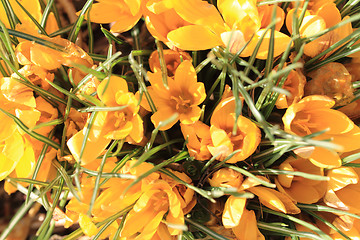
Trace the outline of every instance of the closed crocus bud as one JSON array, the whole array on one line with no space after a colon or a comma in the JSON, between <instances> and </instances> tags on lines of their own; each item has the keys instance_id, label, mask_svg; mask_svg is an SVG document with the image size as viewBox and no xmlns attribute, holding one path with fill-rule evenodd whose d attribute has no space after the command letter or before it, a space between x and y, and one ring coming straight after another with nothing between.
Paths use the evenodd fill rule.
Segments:
<instances>
[{"instance_id":1,"label":"closed crocus bud","mask_svg":"<svg viewBox=\"0 0 360 240\"><path fill-rule=\"evenodd\" d=\"M313 78L305 84L305 95L325 95L331 98L335 101L335 106L339 106L348 104L354 97L353 93L352 80L351 76L345 67L342 63L331 62L309 73L307 76Z\"/></svg>"}]
</instances>

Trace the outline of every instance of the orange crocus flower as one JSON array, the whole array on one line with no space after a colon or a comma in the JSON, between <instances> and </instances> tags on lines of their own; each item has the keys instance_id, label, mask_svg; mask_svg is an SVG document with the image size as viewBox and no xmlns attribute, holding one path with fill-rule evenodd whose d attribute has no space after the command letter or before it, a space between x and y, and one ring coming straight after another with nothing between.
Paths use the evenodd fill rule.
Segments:
<instances>
[{"instance_id":1,"label":"orange crocus flower","mask_svg":"<svg viewBox=\"0 0 360 240\"><path fill-rule=\"evenodd\" d=\"M346 152L355 150L360 148L360 130L346 115L339 111L330 108L336 103L333 100L326 96L318 95L312 95L304 98L297 103L292 104L287 110L282 118L285 131L295 134L299 136L304 136L326 130L326 132L314 138L317 140L322 140L331 139L331 143L337 144L342 147L341 151ZM325 168L337 167L341 166L341 159L336 151L320 147L315 147L309 158L310 161L317 166Z\"/></svg>"},{"instance_id":2,"label":"orange crocus flower","mask_svg":"<svg viewBox=\"0 0 360 240\"><path fill-rule=\"evenodd\" d=\"M311 9L311 11L306 10L304 18L300 27L299 32L301 37L310 37L345 20L349 18L348 16L341 20L341 15L334 2L320 2L314 5ZM346 37L353 32L353 30L350 22L329 32L310 42L306 44L304 50L304 54L310 57L314 57L322 52L327 49L335 43ZM292 33L292 28L293 14L295 13L295 9L291 9L288 13L286 19L286 25L289 32ZM331 54L334 50L331 52L322 57L325 58ZM298 14L300 11L298 9Z\"/></svg>"},{"instance_id":3,"label":"orange crocus flower","mask_svg":"<svg viewBox=\"0 0 360 240\"><path fill-rule=\"evenodd\" d=\"M262 34L265 33L265 28L269 21L269 6L264 6L259 9L256 5L256 1L250 0L223 0L216 2L220 12L214 6L205 1L200 0L170 1L163 0L161 1L149 1L146 6L144 13L147 26L151 34L168 45L171 48L177 48L185 50L203 50L219 46L228 46L231 52L235 53L243 47L247 41L251 41L240 56L246 57L251 55ZM278 22L275 33L275 41L274 56L277 56L284 51L291 39L278 31L281 27L284 17L283 9L277 7L277 18ZM265 35L256 58L267 59L270 36L270 30Z\"/></svg>"},{"instance_id":4,"label":"orange crocus flower","mask_svg":"<svg viewBox=\"0 0 360 240\"><path fill-rule=\"evenodd\" d=\"M247 191L257 195L261 203L271 209L289 214L296 214L301 212L291 200L291 199L284 194L272 189L260 186L260 183L254 179L249 177L244 180L242 174L229 168L222 168L214 173L212 177L209 180L210 185L214 187L235 188L239 192ZM253 212L246 209L247 198L231 196L226 200L222 216L222 222L225 228L232 228L233 231L238 239L244 240L249 239L265 239L257 229L255 216ZM266 178L261 177L265 182Z\"/></svg>"},{"instance_id":5,"label":"orange crocus flower","mask_svg":"<svg viewBox=\"0 0 360 240\"><path fill-rule=\"evenodd\" d=\"M177 114L177 117L170 123L160 128L160 130L166 130L170 128L179 120L184 124L193 124L200 118L201 110L198 106L200 104L204 101L206 96L204 84L200 82L197 82L197 76L195 70L190 61L186 60L179 65L173 78L168 77L167 80L168 84L168 88L165 87L162 78L162 74L158 71L154 73L148 72L148 75L151 86L147 88L150 95L157 109L157 111L152 115L151 120L156 127L162 122ZM142 105L146 110L150 111L150 107L144 96L143 98Z\"/></svg>"},{"instance_id":6,"label":"orange crocus flower","mask_svg":"<svg viewBox=\"0 0 360 240\"><path fill-rule=\"evenodd\" d=\"M103 80L97 88L98 97L101 100L105 107L124 107L124 109L112 111L100 111L96 113L95 119L89 132L89 134L83 155L81 161L85 164L95 160L111 141L113 139L128 139L128 141L140 142L143 137L143 124L142 120L138 114L139 109L138 102L133 93L128 92L128 86L126 80L120 77L112 76ZM88 127L88 124L83 130L75 134L67 143L70 150L76 160L80 160L80 153L85 132Z\"/></svg>"},{"instance_id":7,"label":"orange crocus flower","mask_svg":"<svg viewBox=\"0 0 360 240\"><path fill-rule=\"evenodd\" d=\"M235 97L230 97L221 101L214 111L210 121L211 126L210 131L212 141L212 145L208 146L209 151L213 156L217 156L217 160L223 160L235 151L239 151L226 162L233 163L244 160L254 153L260 142L261 138L261 133L259 128L249 119L240 115L235 123ZM237 132L233 135L233 128L236 123L237 125Z\"/></svg>"}]
</instances>

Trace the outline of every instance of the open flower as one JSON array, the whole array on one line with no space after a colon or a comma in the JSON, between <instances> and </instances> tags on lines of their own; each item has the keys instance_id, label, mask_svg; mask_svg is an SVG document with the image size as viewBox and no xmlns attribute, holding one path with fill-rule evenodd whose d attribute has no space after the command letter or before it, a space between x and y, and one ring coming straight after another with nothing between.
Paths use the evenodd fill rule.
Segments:
<instances>
[{"instance_id":1,"label":"open flower","mask_svg":"<svg viewBox=\"0 0 360 240\"><path fill-rule=\"evenodd\" d=\"M312 95L304 98L297 103L292 104L287 110L282 119L284 124L285 131L295 134L299 136L304 136L326 130L325 133L313 138L317 140L322 140L331 139L331 142L341 146L343 152L348 152L360 148L360 130L346 115L339 111L330 108L336 103L333 100L325 96L319 95ZM310 161L317 166L325 168L338 167L341 165L341 159L336 151L320 147L315 147L309 158Z\"/></svg>"},{"instance_id":2,"label":"open flower","mask_svg":"<svg viewBox=\"0 0 360 240\"><path fill-rule=\"evenodd\" d=\"M237 152L231 158L226 161L229 163L233 163L244 160L250 156L255 151L259 144L261 139L261 133L259 128L249 119L241 115L238 118L236 122L235 121L235 97L230 97L221 101L214 111L210 121L211 124L210 131L212 141L212 145L207 147L213 156L217 156L217 160L223 160L236 150ZM237 124L237 130L235 134L233 133L234 125Z\"/></svg>"},{"instance_id":3,"label":"open flower","mask_svg":"<svg viewBox=\"0 0 360 240\"><path fill-rule=\"evenodd\" d=\"M133 93L129 92L126 80L120 77L112 76L103 80L97 89L98 96L104 105L104 107L118 107L120 110L104 111L100 111L96 113L96 116L89 131L89 135L82 156L81 161L85 164L95 160L106 147L112 139L128 139L129 141L140 142L143 137L143 125L142 120L138 114L139 109L138 102ZM67 143L70 150L76 160L80 161L80 155L84 137L87 131L88 125L81 131L75 134Z\"/></svg>"},{"instance_id":4,"label":"open flower","mask_svg":"<svg viewBox=\"0 0 360 240\"><path fill-rule=\"evenodd\" d=\"M318 4L314 4L314 5L309 12L307 9L301 25L299 29L300 36L304 38L309 37L316 34L341 22L349 18L347 15L344 19L341 19L341 15L334 2L326 1L319 1ZM314 57L322 52L327 49L335 43L343 39L353 32L353 30L350 22L346 24L329 32L328 32L316 39L306 44L304 50L304 54L310 57ZM292 33L292 28L293 16L295 13L296 9L291 9L288 13L286 19L286 25L289 32ZM321 57L325 58L331 54L334 50ZM298 10L299 15L300 10Z\"/></svg>"},{"instance_id":5,"label":"open flower","mask_svg":"<svg viewBox=\"0 0 360 240\"><path fill-rule=\"evenodd\" d=\"M148 75L151 86L147 88L152 100L158 110L152 115L151 120L156 127L162 122L168 119L174 115L178 116L171 122L160 128L160 130L166 130L170 128L179 120L184 124L193 124L200 118L201 110L198 105L202 103L206 96L204 84L200 82L197 82L197 78L195 70L190 61L183 61L178 67L173 78L167 78L168 84L168 88L165 87L162 78L162 72L148 73ZM144 96L143 98L142 105L146 110L150 111L150 107Z\"/></svg>"},{"instance_id":6,"label":"open flower","mask_svg":"<svg viewBox=\"0 0 360 240\"><path fill-rule=\"evenodd\" d=\"M213 5L201 0L187 0L185 1L149 1L147 5L147 9L144 13L147 26L152 35L164 42L171 48L176 47L185 50L203 50L218 46L227 46L232 53L236 53L240 49L245 46L246 42L251 41L240 56L246 57L251 55L262 34L265 36L259 50L257 57L263 59L267 58L270 35L270 30L265 34L265 29L269 21L269 13L272 12L271 6L263 6L259 9L254 1L226 0L216 2L220 12ZM279 32L284 18L284 14L282 8L276 7L277 23L275 34L275 41L274 56L277 56L285 50L291 38Z\"/></svg>"},{"instance_id":7,"label":"open flower","mask_svg":"<svg viewBox=\"0 0 360 240\"><path fill-rule=\"evenodd\" d=\"M167 229L171 235L178 235L182 231L171 227L172 224L177 225L184 225L184 216L180 201L177 195L172 190L171 186L165 180L158 180L149 185L148 189L145 190L135 204L132 210L126 216L123 228L121 232L121 237L127 237L135 239L151 239L157 230L163 220L163 218L167 212L166 222L168 224Z\"/></svg>"}]
</instances>

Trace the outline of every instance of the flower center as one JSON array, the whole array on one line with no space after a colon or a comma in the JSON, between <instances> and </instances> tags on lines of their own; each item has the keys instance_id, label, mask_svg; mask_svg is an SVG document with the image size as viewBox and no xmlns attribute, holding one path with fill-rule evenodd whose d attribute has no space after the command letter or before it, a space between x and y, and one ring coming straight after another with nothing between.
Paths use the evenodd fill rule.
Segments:
<instances>
[{"instance_id":1,"label":"flower center","mask_svg":"<svg viewBox=\"0 0 360 240\"><path fill-rule=\"evenodd\" d=\"M311 121L311 114L303 112L300 113L299 112L296 118L295 118L293 122L294 126L294 132L299 135L302 136L311 134L314 132L310 129L315 129L319 127L317 123Z\"/></svg>"},{"instance_id":2,"label":"flower center","mask_svg":"<svg viewBox=\"0 0 360 240\"><path fill-rule=\"evenodd\" d=\"M115 126L117 128L121 126L126 120L126 114L123 112L118 112L120 111L114 113L115 119L114 127Z\"/></svg>"},{"instance_id":3,"label":"flower center","mask_svg":"<svg viewBox=\"0 0 360 240\"><path fill-rule=\"evenodd\" d=\"M183 96L179 95L180 96L171 96L170 98L174 104L175 105L175 109L180 113L181 113L187 112L191 105L191 101L188 99L184 99Z\"/></svg>"}]
</instances>

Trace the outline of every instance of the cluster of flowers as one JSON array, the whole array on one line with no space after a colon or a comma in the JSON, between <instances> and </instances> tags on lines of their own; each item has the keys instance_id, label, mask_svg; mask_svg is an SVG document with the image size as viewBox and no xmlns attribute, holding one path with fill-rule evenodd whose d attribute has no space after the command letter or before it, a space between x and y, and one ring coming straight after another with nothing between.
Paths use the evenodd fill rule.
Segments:
<instances>
[{"instance_id":1,"label":"cluster of flowers","mask_svg":"<svg viewBox=\"0 0 360 240\"><path fill-rule=\"evenodd\" d=\"M132 54L125 58L132 70L130 74L121 76L109 66L117 60L110 50L105 62L95 65L93 56L66 38L48 36L59 31L53 12L44 17L38 0L10 1L0 7L1 32L0 144L0 180L6 179L5 190L10 194L21 188L47 198L48 209L66 228L78 223L82 233L90 237L117 239L189 239L204 238L204 233L212 239L265 239L265 235L297 236L301 239L360 239L360 233L360 169L360 129L355 122L360 118L360 102L356 88L360 79L360 55L355 51L358 43L357 31L352 24L357 19L338 10L343 6L327 0L315 0L270 5L257 0L218 0L216 4L201 0L97 0L87 11L78 12L79 19L111 25L111 31L104 30L110 42L117 39L116 34L131 30L138 25L144 24L157 42L158 49L137 61ZM62 191L73 197L61 206L59 198ZM202 53L208 49L207 58L200 64L195 64ZM205 71L221 73L217 79L210 74L201 74ZM13 24L9 11L15 13L18 24ZM255 60L259 69L252 66ZM199 212L207 217L197 217ZM164 50L161 43L170 48ZM80 20L73 29L82 24Z\"/></svg>"}]
</instances>

